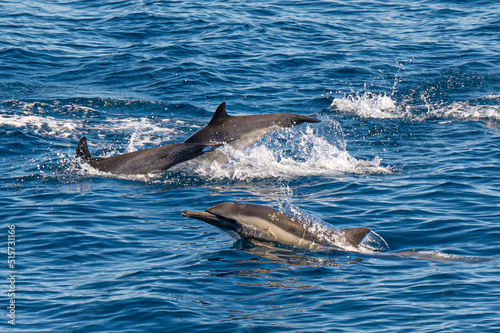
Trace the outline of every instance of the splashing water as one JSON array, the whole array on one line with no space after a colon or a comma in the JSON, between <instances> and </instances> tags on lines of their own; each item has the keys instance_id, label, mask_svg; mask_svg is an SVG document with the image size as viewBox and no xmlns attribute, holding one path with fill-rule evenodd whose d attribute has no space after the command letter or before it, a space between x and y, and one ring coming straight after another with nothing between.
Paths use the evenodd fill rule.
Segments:
<instances>
[{"instance_id":1,"label":"splashing water","mask_svg":"<svg viewBox=\"0 0 500 333\"><path fill-rule=\"evenodd\" d=\"M348 173L362 174L391 173L390 168L381 166L381 159L377 157L371 161L358 159L347 152L344 141L338 143L340 148L330 142L324 137L318 134L312 126L306 126L302 130L292 129L281 131L277 134L271 136L248 148L236 149L229 145L225 145L216 152L226 157L222 163L213 158L207 159L194 167L194 171L201 176L213 179L227 179L247 181L254 179L273 178L291 179L296 177L319 176L333 176Z\"/></svg>"},{"instance_id":2,"label":"splashing water","mask_svg":"<svg viewBox=\"0 0 500 333\"><path fill-rule=\"evenodd\" d=\"M364 94L357 93L353 95L348 95L341 98L335 98L330 106L330 110L350 113L354 113L359 116L365 118L391 119L402 118L408 118L413 120L424 121L431 118L446 119L455 119L460 120L467 119L480 120L485 119L500 120L500 105L475 105L468 102L455 102L450 104L434 103L429 102L425 96L421 96L425 106L422 108L428 111L423 113L421 106L415 105L412 106L403 104L399 105L392 95L365 92ZM495 95L491 95L481 98L481 100L492 100L499 98Z\"/></svg>"},{"instance_id":3,"label":"splashing water","mask_svg":"<svg viewBox=\"0 0 500 333\"><path fill-rule=\"evenodd\" d=\"M344 251L371 254L378 252L387 251L389 247L384 239L376 233L372 231L366 235L362 242L358 246L354 246L347 241L338 228L329 225L322 220L307 213L296 207L289 207L290 214L305 228L307 233L315 235L319 242L329 244Z\"/></svg>"},{"instance_id":4,"label":"splashing water","mask_svg":"<svg viewBox=\"0 0 500 333\"><path fill-rule=\"evenodd\" d=\"M333 110L338 110L342 112L354 112L361 117L370 118L379 118L383 119L390 118L403 118L406 114L399 108L394 100L389 95L383 94L379 94L368 92L361 94L357 93L353 95L344 96L343 98L335 98L329 108Z\"/></svg>"},{"instance_id":5,"label":"splashing water","mask_svg":"<svg viewBox=\"0 0 500 333\"><path fill-rule=\"evenodd\" d=\"M278 209L292 217L304 227L307 233L314 235L320 242L329 244L333 247L346 251L352 252L367 253L371 254L389 250L389 247L384 239L374 231L370 231L358 246L354 246L347 242L347 241L341 233L339 229L333 226L297 207L292 204L293 190L287 185L282 185L276 196L276 200L278 204Z\"/></svg>"}]
</instances>

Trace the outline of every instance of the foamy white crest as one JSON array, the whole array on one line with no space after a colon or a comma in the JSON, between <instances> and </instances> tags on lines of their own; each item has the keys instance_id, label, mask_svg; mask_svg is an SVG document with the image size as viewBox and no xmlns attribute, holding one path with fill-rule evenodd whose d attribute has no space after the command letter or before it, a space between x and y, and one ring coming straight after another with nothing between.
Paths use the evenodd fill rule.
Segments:
<instances>
[{"instance_id":1,"label":"foamy white crest","mask_svg":"<svg viewBox=\"0 0 500 333\"><path fill-rule=\"evenodd\" d=\"M436 107L429 112L429 116L441 118L464 119L491 119L500 120L500 105L472 105L468 102L456 102L449 105Z\"/></svg>"},{"instance_id":2,"label":"foamy white crest","mask_svg":"<svg viewBox=\"0 0 500 333\"><path fill-rule=\"evenodd\" d=\"M394 100L389 95L383 94L379 94L368 92L361 94L357 93L353 95L349 95L342 98L335 98L330 106L331 109L336 109L343 112L353 112L362 117L371 118L401 118L406 116L406 112L399 108Z\"/></svg>"},{"instance_id":3,"label":"foamy white crest","mask_svg":"<svg viewBox=\"0 0 500 333\"><path fill-rule=\"evenodd\" d=\"M69 113L82 112L86 114L93 112L97 112L97 110L91 107L79 105L74 103L66 104L62 104L58 101L54 101L52 104L41 102L27 102L15 100L7 100L2 102L2 104L9 104L15 106L17 109L29 114L48 112L46 111L52 110L50 111Z\"/></svg>"},{"instance_id":4,"label":"foamy white crest","mask_svg":"<svg viewBox=\"0 0 500 333\"><path fill-rule=\"evenodd\" d=\"M89 107L74 104L62 105L56 101L54 104L49 104L37 102L30 103L18 101L6 101L2 103L10 103L16 106L17 111L15 112L0 109L0 126L4 125L21 129L25 128L39 135L52 136L66 138L80 136L82 132L88 133L92 132L102 137L102 132L106 133L125 132L132 132L132 136L129 144L128 151L135 151L137 146L141 147L145 145L158 145L169 139L179 131L166 127L163 125L171 120L165 119L160 120L153 118L109 118L102 122L96 122L92 121L92 117L84 119L76 118L72 113L78 111L87 113L97 111ZM64 110L65 112L58 118L46 115L47 109L58 111Z\"/></svg>"},{"instance_id":5,"label":"foamy white crest","mask_svg":"<svg viewBox=\"0 0 500 333\"><path fill-rule=\"evenodd\" d=\"M28 115L4 115L0 114L0 126L4 125L19 128L28 128L32 130L37 134L43 134L53 136L66 138L71 136L81 124L77 121L65 119L57 119L50 116Z\"/></svg>"},{"instance_id":6,"label":"foamy white crest","mask_svg":"<svg viewBox=\"0 0 500 333\"><path fill-rule=\"evenodd\" d=\"M487 119L496 120L500 120L500 105L474 105L469 102L454 102L448 105L444 105L441 103L432 104L423 96L425 107L428 111L424 113L421 112L422 106L400 105L387 94L381 94L366 92L362 94L358 93L352 95L348 95L342 98L335 98L329 108L343 112L351 112L356 114L361 117L370 118L390 119L395 118L407 118L422 121L432 118L457 119L469 119L482 120ZM498 99L498 95L489 95L479 99L486 100Z\"/></svg>"},{"instance_id":7,"label":"foamy white crest","mask_svg":"<svg viewBox=\"0 0 500 333\"><path fill-rule=\"evenodd\" d=\"M247 180L265 178L283 178L287 179L299 177L316 176L329 176L350 173L360 174L391 173L389 168L381 166L381 158L375 158L371 161L356 158L343 149L339 148L316 134L309 127L305 132L293 134L288 131L287 146L277 149L269 148L267 144L262 142L253 146L241 149L226 145L218 149L215 153L225 155L226 159L222 162L217 159L201 159L194 171L204 177L219 179Z\"/></svg>"}]
</instances>

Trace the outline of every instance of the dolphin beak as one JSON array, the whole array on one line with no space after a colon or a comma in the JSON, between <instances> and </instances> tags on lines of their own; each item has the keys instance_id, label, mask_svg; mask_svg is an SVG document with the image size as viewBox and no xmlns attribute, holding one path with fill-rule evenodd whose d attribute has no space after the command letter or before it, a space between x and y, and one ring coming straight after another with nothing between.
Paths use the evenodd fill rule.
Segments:
<instances>
[{"instance_id":1,"label":"dolphin beak","mask_svg":"<svg viewBox=\"0 0 500 333\"><path fill-rule=\"evenodd\" d=\"M307 119L306 117L305 119L306 122L315 123L320 122L322 121L318 118L318 114L313 114L308 116L307 115Z\"/></svg>"},{"instance_id":2,"label":"dolphin beak","mask_svg":"<svg viewBox=\"0 0 500 333\"><path fill-rule=\"evenodd\" d=\"M207 212L197 211L184 211L183 213L182 211L182 216L198 219L206 222L211 223L219 221L219 218L215 215Z\"/></svg>"},{"instance_id":3,"label":"dolphin beak","mask_svg":"<svg viewBox=\"0 0 500 333\"><path fill-rule=\"evenodd\" d=\"M193 218L200 220L220 228L234 230L238 225L237 221L230 220L225 218L208 212L194 211L182 211L182 216Z\"/></svg>"}]
</instances>

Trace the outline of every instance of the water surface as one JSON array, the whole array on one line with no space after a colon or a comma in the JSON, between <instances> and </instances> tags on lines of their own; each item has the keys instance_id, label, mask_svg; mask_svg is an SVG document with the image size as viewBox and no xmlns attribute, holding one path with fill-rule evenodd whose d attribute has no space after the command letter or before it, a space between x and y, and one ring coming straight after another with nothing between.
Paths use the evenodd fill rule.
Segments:
<instances>
[{"instance_id":1,"label":"water surface","mask_svg":"<svg viewBox=\"0 0 500 333\"><path fill-rule=\"evenodd\" d=\"M0 7L0 198L2 274L8 277L7 252L8 225L16 227L16 326L8 324L8 282L2 283L3 328L17 332L168 332L183 331L296 332L341 331L494 332L499 330L500 182L500 51L500 4L481 1L404 1L400 3L320 1L308 4L291 1L224 2L88 1L22 2L4 1ZM203 160L177 166L163 174L144 177L109 177L75 162L73 156L79 137L86 135L91 150L98 158L184 140L208 122L217 106L224 100L233 115L291 112L302 114L318 113L322 123L302 125L275 133L244 150L222 149L232 157L226 165ZM263 205L301 209L333 228L369 227L386 240L390 248L378 253L276 251L248 245L205 223L180 216L183 210L202 210L225 201L244 201ZM415 250L416 257L398 257L396 253Z\"/></svg>"}]
</instances>

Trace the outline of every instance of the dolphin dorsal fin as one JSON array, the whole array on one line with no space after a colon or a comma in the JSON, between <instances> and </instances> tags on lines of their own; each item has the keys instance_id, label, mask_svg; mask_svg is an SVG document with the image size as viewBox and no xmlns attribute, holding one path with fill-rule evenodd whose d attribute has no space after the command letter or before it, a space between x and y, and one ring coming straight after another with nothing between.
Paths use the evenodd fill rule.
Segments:
<instances>
[{"instance_id":1,"label":"dolphin dorsal fin","mask_svg":"<svg viewBox=\"0 0 500 333\"><path fill-rule=\"evenodd\" d=\"M81 158L82 158L87 161L93 160L93 158L88 149L86 138L85 136L81 138L78 144L75 152L75 156Z\"/></svg>"},{"instance_id":2,"label":"dolphin dorsal fin","mask_svg":"<svg viewBox=\"0 0 500 333\"><path fill-rule=\"evenodd\" d=\"M364 227L357 227L359 228L344 229L340 230L342 234L349 243L357 247L364 238L371 230L371 229Z\"/></svg>"},{"instance_id":3,"label":"dolphin dorsal fin","mask_svg":"<svg viewBox=\"0 0 500 333\"><path fill-rule=\"evenodd\" d=\"M226 103L224 102L222 102L218 107L215 112L209 124L212 124L218 121L226 119L230 117L227 113L226 110Z\"/></svg>"}]
</instances>

